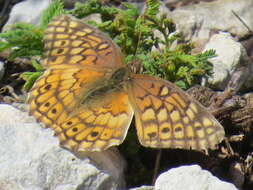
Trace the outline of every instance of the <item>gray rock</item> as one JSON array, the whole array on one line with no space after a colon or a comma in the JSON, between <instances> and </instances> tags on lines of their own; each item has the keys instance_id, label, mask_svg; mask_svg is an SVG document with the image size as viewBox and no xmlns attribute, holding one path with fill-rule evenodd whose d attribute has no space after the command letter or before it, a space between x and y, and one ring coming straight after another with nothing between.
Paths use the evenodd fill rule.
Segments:
<instances>
[{"instance_id":1,"label":"gray rock","mask_svg":"<svg viewBox=\"0 0 253 190\"><path fill-rule=\"evenodd\" d=\"M210 59L209 61L213 64L213 73L211 78L209 78L208 83L212 86L219 89L224 90L228 86L232 88L236 91L240 89L243 84L247 81L253 80L253 76L250 73L251 67L253 67L253 64L250 62L245 49L239 42L235 41L229 33L221 32L212 36L210 40L206 45L203 51L207 50L214 49L218 56ZM248 88L252 87L253 83L249 83Z\"/></svg>"},{"instance_id":2,"label":"gray rock","mask_svg":"<svg viewBox=\"0 0 253 190\"><path fill-rule=\"evenodd\" d=\"M4 31L8 30L8 28L9 26L18 22L23 22L32 24L37 25L39 24L39 21L43 10L47 8L52 1L53 0L27 0L16 4L12 9L10 15L10 16L7 22L4 26L2 30Z\"/></svg>"},{"instance_id":3,"label":"gray rock","mask_svg":"<svg viewBox=\"0 0 253 190\"><path fill-rule=\"evenodd\" d=\"M152 186L140 186L142 187L138 187L129 189L130 190L152 190L155 188Z\"/></svg>"},{"instance_id":4,"label":"gray rock","mask_svg":"<svg viewBox=\"0 0 253 190\"><path fill-rule=\"evenodd\" d=\"M117 160L112 157L108 157L108 155L116 155L101 152L94 156L92 160L84 156L77 156L66 150L59 147L57 138L53 137L53 133L51 129L45 129L35 122L33 118L28 116L26 112L22 112L8 105L1 104L0 107L0 163L0 187L6 190L41 190L45 189L52 190L103 190L105 189L112 190L116 189L122 185L122 169L116 172L112 172L117 166L123 168ZM111 167L111 171L100 170L96 167L101 167L104 163ZM101 157L98 164L96 161L97 157ZM107 166L102 166L103 168L107 168ZM112 173L117 176L110 175Z\"/></svg>"},{"instance_id":5,"label":"gray rock","mask_svg":"<svg viewBox=\"0 0 253 190\"><path fill-rule=\"evenodd\" d=\"M200 166L196 165L191 165L193 166L183 166L176 168L171 169L166 172L161 174L157 179L155 183L155 190L237 190L237 188L232 184L220 180L216 177L206 170L202 170Z\"/></svg>"},{"instance_id":6,"label":"gray rock","mask_svg":"<svg viewBox=\"0 0 253 190\"><path fill-rule=\"evenodd\" d=\"M181 7L171 12L170 16L176 24L179 31L182 32L186 39L194 41L197 47L204 44L216 31L226 31L238 37L243 37L251 33L242 23L232 12L233 11L247 24L249 28L253 28L253 24L252 20L253 16L253 1L245 0L217 0L212 2L201 2L197 4L186 6Z\"/></svg>"}]
</instances>

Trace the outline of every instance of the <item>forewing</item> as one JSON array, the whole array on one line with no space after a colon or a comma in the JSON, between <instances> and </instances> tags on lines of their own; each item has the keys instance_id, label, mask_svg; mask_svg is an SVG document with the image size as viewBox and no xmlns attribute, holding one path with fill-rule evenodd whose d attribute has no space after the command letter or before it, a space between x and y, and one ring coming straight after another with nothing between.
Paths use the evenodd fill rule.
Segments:
<instances>
[{"instance_id":1,"label":"forewing","mask_svg":"<svg viewBox=\"0 0 253 190\"><path fill-rule=\"evenodd\" d=\"M50 69L46 70L42 76L37 80L30 92L28 96L29 112L36 117L37 120L44 123L48 127L52 127L52 125L62 123L68 116L71 112L79 106L81 101L90 90L94 88L94 86L106 79L105 77L106 73L96 71L82 70L78 68L59 69Z\"/></svg>"},{"instance_id":2,"label":"forewing","mask_svg":"<svg viewBox=\"0 0 253 190\"><path fill-rule=\"evenodd\" d=\"M122 92L111 92L103 97L96 99L96 103L89 103L87 107L86 100L88 96L98 89L105 86L115 70L123 65L119 48L104 34L92 27L68 15L61 15L52 20L45 31L44 39L45 45L45 53L43 63L46 70L42 76L37 80L28 97L28 102L30 105L30 113L47 126L53 128L61 140L61 144L73 150L97 151L105 149L113 145L119 144L123 141L132 118L133 114L126 94ZM95 120L90 119L95 117Z\"/></svg>"},{"instance_id":3,"label":"forewing","mask_svg":"<svg viewBox=\"0 0 253 190\"><path fill-rule=\"evenodd\" d=\"M63 68L65 64L74 66L79 67L94 67L97 69L115 69L118 67L122 66L122 60L119 48L113 43L111 39L104 34L98 30L84 23L83 22L68 15L62 15L54 18L49 24L44 34L44 57L43 64L45 68L51 67L55 67L59 66Z\"/></svg>"},{"instance_id":4,"label":"forewing","mask_svg":"<svg viewBox=\"0 0 253 190\"><path fill-rule=\"evenodd\" d=\"M167 81L155 77L140 75L133 75L131 80L129 80L128 85L130 100L134 109L138 136L140 143L145 146L160 148L178 148L202 150L203 149L214 148L224 137L224 129L208 110L205 108L175 85Z\"/></svg>"}]
</instances>

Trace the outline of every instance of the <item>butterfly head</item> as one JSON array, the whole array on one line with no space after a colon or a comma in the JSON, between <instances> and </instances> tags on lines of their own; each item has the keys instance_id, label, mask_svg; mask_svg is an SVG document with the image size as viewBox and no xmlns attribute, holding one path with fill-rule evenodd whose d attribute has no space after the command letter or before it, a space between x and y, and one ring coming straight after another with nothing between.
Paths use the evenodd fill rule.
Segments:
<instances>
[{"instance_id":1,"label":"butterfly head","mask_svg":"<svg viewBox=\"0 0 253 190\"><path fill-rule=\"evenodd\" d=\"M135 61L131 61L131 62L127 64L128 69L133 73L137 74L141 74L143 71L143 66L140 60L133 60Z\"/></svg>"}]
</instances>

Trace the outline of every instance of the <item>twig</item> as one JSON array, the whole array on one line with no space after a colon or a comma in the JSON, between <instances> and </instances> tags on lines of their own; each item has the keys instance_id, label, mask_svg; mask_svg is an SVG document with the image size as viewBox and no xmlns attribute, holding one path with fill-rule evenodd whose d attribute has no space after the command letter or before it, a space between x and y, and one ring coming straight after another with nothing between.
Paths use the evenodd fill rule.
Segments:
<instances>
[{"instance_id":1,"label":"twig","mask_svg":"<svg viewBox=\"0 0 253 190\"><path fill-rule=\"evenodd\" d=\"M249 33L250 31L253 35L253 32L250 28L246 23L247 22L243 21L243 20L233 9L232 11L233 15L237 17L236 18L248 29Z\"/></svg>"},{"instance_id":2,"label":"twig","mask_svg":"<svg viewBox=\"0 0 253 190\"><path fill-rule=\"evenodd\" d=\"M160 165L161 157L162 153L162 149L159 149L157 153L156 158L155 164L154 173L152 181L152 185L154 185L158 174L158 172Z\"/></svg>"}]
</instances>

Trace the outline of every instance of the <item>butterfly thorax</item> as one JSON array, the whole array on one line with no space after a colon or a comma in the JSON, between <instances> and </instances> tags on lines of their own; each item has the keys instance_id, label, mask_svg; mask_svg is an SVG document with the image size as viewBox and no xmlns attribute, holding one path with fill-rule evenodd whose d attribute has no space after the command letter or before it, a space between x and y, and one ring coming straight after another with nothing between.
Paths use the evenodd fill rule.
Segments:
<instances>
[{"instance_id":1,"label":"butterfly thorax","mask_svg":"<svg viewBox=\"0 0 253 190\"><path fill-rule=\"evenodd\" d=\"M126 67L122 67L120 68L119 68L115 71L114 71L109 79L104 81L103 82L101 85L99 85L84 98L82 102L83 103L91 102L92 101L100 98L110 92L120 91L124 88L124 84L125 82L129 77L129 69Z\"/></svg>"}]
</instances>

